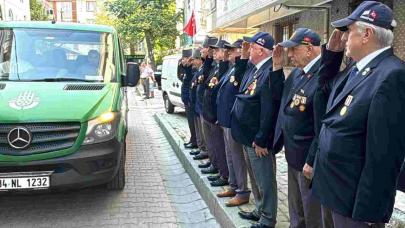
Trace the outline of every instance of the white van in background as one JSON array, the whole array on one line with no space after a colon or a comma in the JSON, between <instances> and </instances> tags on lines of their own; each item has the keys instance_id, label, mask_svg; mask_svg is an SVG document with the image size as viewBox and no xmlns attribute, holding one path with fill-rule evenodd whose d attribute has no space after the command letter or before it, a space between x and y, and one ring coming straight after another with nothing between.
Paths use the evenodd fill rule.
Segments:
<instances>
[{"instance_id":1,"label":"white van in background","mask_svg":"<svg viewBox=\"0 0 405 228\"><path fill-rule=\"evenodd\" d=\"M167 113L173 113L175 106L179 107L184 108L184 105L181 99L181 90L182 82L178 79L177 75L178 63L181 58L181 54L177 54L164 57L163 60L161 78L162 90L165 107Z\"/></svg>"}]
</instances>

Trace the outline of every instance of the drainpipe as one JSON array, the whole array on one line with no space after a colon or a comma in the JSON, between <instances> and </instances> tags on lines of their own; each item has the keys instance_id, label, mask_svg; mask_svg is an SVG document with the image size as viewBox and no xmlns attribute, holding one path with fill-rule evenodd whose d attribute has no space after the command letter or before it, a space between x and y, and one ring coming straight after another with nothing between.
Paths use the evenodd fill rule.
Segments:
<instances>
[{"instance_id":1,"label":"drainpipe","mask_svg":"<svg viewBox=\"0 0 405 228\"><path fill-rule=\"evenodd\" d=\"M299 5L292 5L280 4L283 6L288 9L306 10L323 11L325 12L324 23L324 38L323 36L324 42L327 42L329 38L330 30L330 25L329 27L330 22L331 6L317 6Z\"/></svg>"}]
</instances>

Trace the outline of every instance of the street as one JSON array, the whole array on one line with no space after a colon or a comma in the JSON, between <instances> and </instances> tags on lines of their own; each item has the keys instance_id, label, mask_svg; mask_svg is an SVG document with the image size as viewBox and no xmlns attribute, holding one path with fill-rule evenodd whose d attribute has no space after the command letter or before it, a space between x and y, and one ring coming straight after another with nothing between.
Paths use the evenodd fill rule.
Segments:
<instances>
[{"instance_id":1,"label":"street","mask_svg":"<svg viewBox=\"0 0 405 228\"><path fill-rule=\"evenodd\" d=\"M128 93L130 110L129 117L129 130L127 138L126 186L122 192L107 191L102 186L87 189L66 191L66 192L12 194L6 193L1 194L0 205L1 214L0 219L0 227L219 227L214 218L172 150L162 132L153 118L155 112L164 112L161 96L151 100L143 101L131 91Z\"/></svg>"}]
</instances>

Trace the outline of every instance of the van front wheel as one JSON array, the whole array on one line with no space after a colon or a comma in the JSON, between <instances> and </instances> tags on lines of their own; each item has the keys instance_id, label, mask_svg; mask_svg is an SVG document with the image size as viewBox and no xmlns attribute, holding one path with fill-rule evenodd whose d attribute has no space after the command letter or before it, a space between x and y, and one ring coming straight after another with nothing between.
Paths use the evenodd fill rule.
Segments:
<instances>
[{"instance_id":1,"label":"van front wheel","mask_svg":"<svg viewBox=\"0 0 405 228\"><path fill-rule=\"evenodd\" d=\"M174 113L174 107L175 107L170 101L168 95L164 95L164 100L165 108L166 112L170 114Z\"/></svg>"},{"instance_id":2,"label":"van front wheel","mask_svg":"<svg viewBox=\"0 0 405 228\"><path fill-rule=\"evenodd\" d=\"M107 189L112 190L123 190L125 186L125 169L126 151L126 144L125 141L123 147L122 145L121 157L119 162L119 166L118 171L114 178L109 182L107 184Z\"/></svg>"}]
</instances>

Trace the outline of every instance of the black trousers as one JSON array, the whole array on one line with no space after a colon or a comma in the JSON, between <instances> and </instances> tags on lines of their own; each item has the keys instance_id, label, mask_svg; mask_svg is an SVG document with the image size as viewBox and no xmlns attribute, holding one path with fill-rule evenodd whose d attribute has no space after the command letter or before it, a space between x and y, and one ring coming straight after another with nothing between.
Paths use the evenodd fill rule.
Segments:
<instances>
[{"instance_id":1,"label":"black trousers","mask_svg":"<svg viewBox=\"0 0 405 228\"><path fill-rule=\"evenodd\" d=\"M186 114L189 128L190 132L190 138L189 143L190 141L193 145L197 145L196 135L196 131L194 123L194 118L196 114L194 108L188 105L185 105Z\"/></svg>"}]
</instances>

